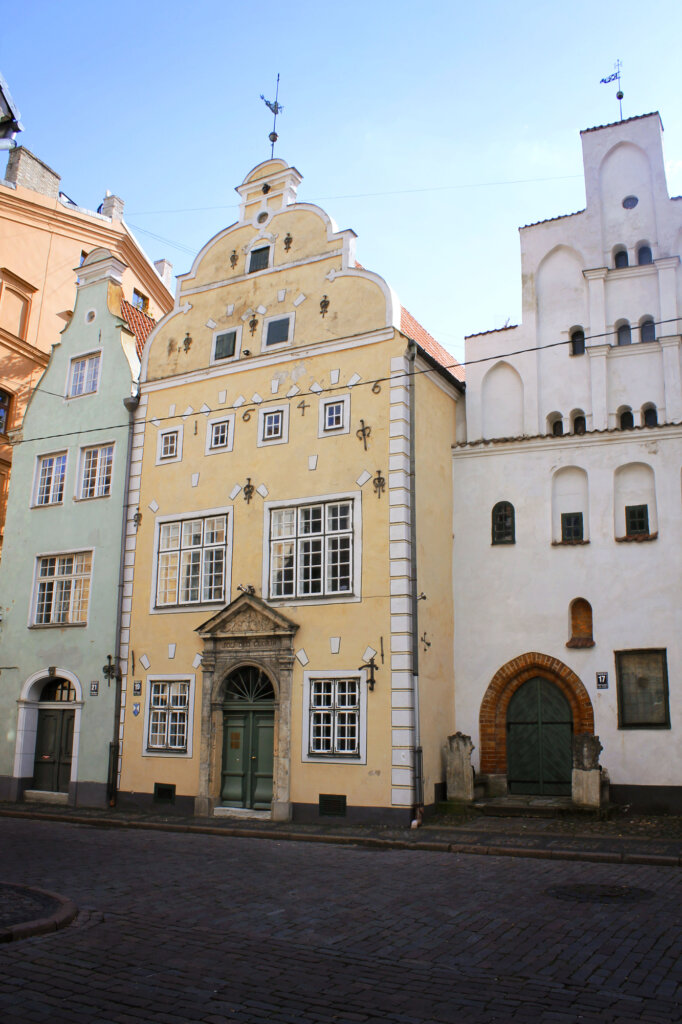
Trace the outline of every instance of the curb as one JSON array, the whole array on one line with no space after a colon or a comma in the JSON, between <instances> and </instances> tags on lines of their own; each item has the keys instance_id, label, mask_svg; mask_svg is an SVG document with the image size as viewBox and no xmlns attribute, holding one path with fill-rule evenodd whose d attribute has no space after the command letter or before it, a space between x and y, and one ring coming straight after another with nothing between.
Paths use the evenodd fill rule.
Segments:
<instances>
[{"instance_id":1,"label":"curb","mask_svg":"<svg viewBox=\"0 0 682 1024\"><path fill-rule=\"evenodd\" d=\"M379 849L413 850L444 853L617 864L631 864L670 867L682 867L682 856L653 853L640 853L515 846L482 845L477 843L460 843L443 840L408 840L351 835L299 833L295 831L271 831L251 829L238 826L216 826L197 824L123 820L110 817L95 818L74 814L30 812L3 808L0 812L0 817L11 817L83 825L99 828L117 828L269 840L332 844Z\"/></svg>"},{"instance_id":2,"label":"curb","mask_svg":"<svg viewBox=\"0 0 682 1024\"><path fill-rule=\"evenodd\" d=\"M36 887L21 885L17 885L12 887L25 892L47 896L56 901L59 905L55 912L49 916L9 926L0 930L0 943L7 943L34 936L50 933L64 928L72 922L78 913L78 908L73 901L56 893Z\"/></svg>"}]
</instances>

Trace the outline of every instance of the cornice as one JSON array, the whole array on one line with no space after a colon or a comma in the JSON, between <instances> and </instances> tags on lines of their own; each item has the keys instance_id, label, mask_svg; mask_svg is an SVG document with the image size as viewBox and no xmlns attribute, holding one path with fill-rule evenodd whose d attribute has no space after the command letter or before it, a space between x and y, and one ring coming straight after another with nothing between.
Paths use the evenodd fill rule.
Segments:
<instances>
[{"instance_id":1,"label":"cornice","mask_svg":"<svg viewBox=\"0 0 682 1024\"><path fill-rule=\"evenodd\" d=\"M0 327L0 343L6 346L9 350L26 358L31 361L36 365L42 367L46 367L50 357L50 353L46 353Z\"/></svg>"},{"instance_id":2,"label":"cornice","mask_svg":"<svg viewBox=\"0 0 682 1024\"><path fill-rule=\"evenodd\" d=\"M483 439L471 442L463 442L451 446L453 457L461 458L485 456L504 455L519 452L578 452L582 449L616 445L656 443L663 440L676 440L682 438L682 422L672 424L660 424L655 427L637 427L627 430L616 428L588 432L582 435L564 435L557 437L549 435L540 435L503 439Z\"/></svg>"}]
</instances>

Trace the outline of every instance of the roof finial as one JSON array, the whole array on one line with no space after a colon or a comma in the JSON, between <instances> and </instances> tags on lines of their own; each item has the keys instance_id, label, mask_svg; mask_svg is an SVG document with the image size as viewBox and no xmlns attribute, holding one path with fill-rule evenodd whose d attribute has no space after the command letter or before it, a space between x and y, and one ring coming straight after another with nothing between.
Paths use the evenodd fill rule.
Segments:
<instances>
[{"instance_id":1,"label":"roof finial","mask_svg":"<svg viewBox=\"0 0 682 1024\"><path fill-rule=\"evenodd\" d=\"M273 122L273 129L269 135L269 139L271 143L271 157L274 156L274 145L278 138L276 130L276 122L278 114L282 112L283 108L278 102L278 93L280 76L278 72L276 86L276 96L274 102L268 101L262 93L260 97L271 111L274 115Z\"/></svg>"},{"instance_id":2,"label":"roof finial","mask_svg":"<svg viewBox=\"0 0 682 1024\"><path fill-rule=\"evenodd\" d=\"M620 70L622 66L620 59L617 59L614 65L615 71L610 75L600 80L600 84L608 84L614 81L618 81L618 89L616 95L619 102L620 118L621 122L623 120L622 103L623 97L624 95L621 89L621 77Z\"/></svg>"}]
</instances>

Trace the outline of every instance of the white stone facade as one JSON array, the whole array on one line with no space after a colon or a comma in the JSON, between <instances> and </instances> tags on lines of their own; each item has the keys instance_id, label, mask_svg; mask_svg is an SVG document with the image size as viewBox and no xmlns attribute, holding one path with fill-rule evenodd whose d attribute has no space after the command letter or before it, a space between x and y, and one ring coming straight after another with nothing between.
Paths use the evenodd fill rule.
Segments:
<instances>
[{"instance_id":1,"label":"white stone facade","mask_svg":"<svg viewBox=\"0 0 682 1024\"><path fill-rule=\"evenodd\" d=\"M612 799L652 807L682 807L682 703L678 695L682 666L680 583L682 563L682 412L680 314L682 310L682 200L667 197L659 115L653 114L582 132L587 209L521 229L523 300L522 325L467 338L467 442L453 448L454 496L456 728L473 737L475 766L499 793L511 784L507 764L508 704L524 678L545 678L557 684L571 704L573 733L594 731L603 746L600 763L610 777ZM667 687L647 676L649 660L667 666ZM493 534L493 508L502 501L514 506L510 536L509 508ZM586 601L591 606L592 630L577 618ZM633 665L644 675L625 675Z\"/></svg>"}]
</instances>

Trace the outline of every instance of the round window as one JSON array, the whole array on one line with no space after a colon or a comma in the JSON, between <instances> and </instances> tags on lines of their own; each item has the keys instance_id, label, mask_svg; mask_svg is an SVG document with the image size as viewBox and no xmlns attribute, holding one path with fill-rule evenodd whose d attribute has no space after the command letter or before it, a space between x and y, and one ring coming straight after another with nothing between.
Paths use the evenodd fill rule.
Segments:
<instances>
[{"instance_id":1,"label":"round window","mask_svg":"<svg viewBox=\"0 0 682 1024\"><path fill-rule=\"evenodd\" d=\"M624 198L622 202L622 206L626 209L631 209L635 208L638 204L638 197L633 195L629 195Z\"/></svg>"},{"instance_id":2,"label":"round window","mask_svg":"<svg viewBox=\"0 0 682 1024\"><path fill-rule=\"evenodd\" d=\"M266 222L268 218L268 213L264 212L261 212L257 217L257 223L262 224Z\"/></svg>"},{"instance_id":3,"label":"round window","mask_svg":"<svg viewBox=\"0 0 682 1024\"><path fill-rule=\"evenodd\" d=\"M85 319L87 323L91 323L95 320L96 316L95 310L89 310L86 314Z\"/></svg>"}]
</instances>

